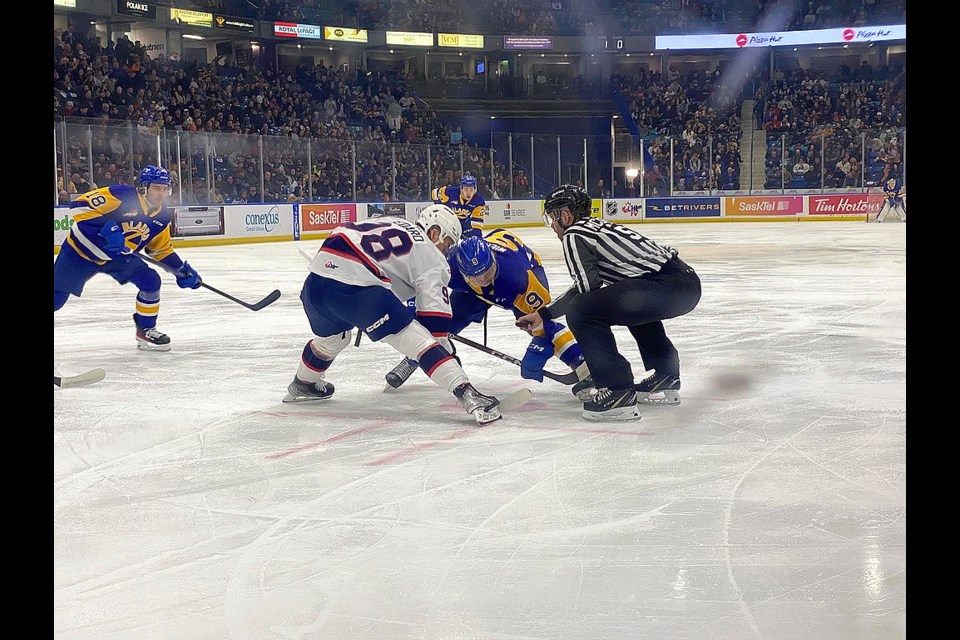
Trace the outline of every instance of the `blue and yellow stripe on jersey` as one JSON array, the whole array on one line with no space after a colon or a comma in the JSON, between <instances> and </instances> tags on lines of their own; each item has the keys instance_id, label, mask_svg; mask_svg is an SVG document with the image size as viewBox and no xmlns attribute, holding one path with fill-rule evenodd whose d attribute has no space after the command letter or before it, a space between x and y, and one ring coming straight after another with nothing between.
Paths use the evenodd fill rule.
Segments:
<instances>
[{"instance_id":1,"label":"blue and yellow stripe on jersey","mask_svg":"<svg viewBox=\"0 0 960 640\"><path fill-rule=\"evenodd\" d=\"M457 299L458 304L454 304L454 317L451 330L457 332L468 323L481 321L485 309L477 308L484 303L512 311L516 318L534 311L551 302L548 282L540 257L512 232L502 229L495 229L484 236L497 264L496 276L491 286L479 287L466 280L458 269L455 252L447 259L451 266L451 278L449 286L456 294L471 293L483 303L472 304L465 300ZM532 333L533 337L553 343L554 354L571 367L576 367L582 359L582 354L571 331L561 323L551 320Z\"/></svg>"},{"instance_id":2,"label":"blue and yellow stripe on jersey","mask_svg":"<svg viewBox=\"0 0 960 640\"><path fill-rule=\"evenodd\" d=\"M522 242L515 234L503 229L495 229L484 237L495 257L497 264L497 276L492 285L480 288L466 281L459 271L454 254L449 257L451 268L451 276L450 287L457 290L472 292L489 304L511 310L519 317L540 308L551 300L546 277L539 256Z\"/></svg>"},{"instance_id":3,"label":"blue and yellow stripe on jersey","mask_svg":"<svg viewBox=\"0 0 960 640\"><path fill-rule=\"evenodd\" d=\"M431 198L435 204L442 204L451 208L460 220L464 237L471 235L482 235L484 219L487 212L487 206L483 197L477 192L468 200L464 200L459 186L448 186L446 187L437 187L431 191Z\"/></svg>"},{"instance_id":4,"label":"blue and yellow stripe on jersey","mask_svg":"<svg viewBox=\"0 0 960 640\"><path fill-rule=\"evenodd\" d=\"M84 259L102 265L112 258L105 248L105 241L99 232L107 225L116 222L120 226L128 250L135 253L144 249L155 259L162 260L174 253L171 241L170 226L173 211L164 207L151 207L145 198L134 187L127 185L111 185L84 193L71 203L74 222L65 241Z\"/></svg>"}]
</instances>

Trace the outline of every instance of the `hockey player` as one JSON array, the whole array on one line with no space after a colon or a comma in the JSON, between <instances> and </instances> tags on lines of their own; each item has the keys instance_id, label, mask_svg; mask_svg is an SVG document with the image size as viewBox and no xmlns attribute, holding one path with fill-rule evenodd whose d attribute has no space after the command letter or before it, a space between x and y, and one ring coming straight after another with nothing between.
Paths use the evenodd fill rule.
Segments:
<instances>
[{"instance_id":1,"label":"hockey player","mask_svg":"<svg viewBox=\"0 0 960 640\"><path fill-rule=\"evenodd\" d=\"M460 179L459 186L438 187L432 190L431 197L434 203L448 206L458 217L462 226L462 233L463 237L477 236L482 237L484 218L487 211L487 206L483 197L477 193L477 181L474 176L467 174Z\"/></svg>"},{"instance_id":2,"label":"hockey player","mask_svg":"<svg viewBox=\"0 0 960 640\"><path fill-rule=\"evenodd\" d=\"M464 238L448 258L452 273L450 282L453 317L449 331L457 335L471 323L482 322L489 308L495 306L513 312L516 318L534 311L551 301L547 278L539 256L514 234L502 229L495 229L482 238L476 236ZM571 332L563 324L551 320L535 331L530 332L533 337L522 360L521 377L542 382L544 366L551 357L556 356L577 373L581 380L573 389L583 401L589 400L592 382L580 349ZM419 363L405 358L385 377L391 387L400 387L416 369Z\"/></svg>"},{"instance_id":3,"label":"hockey player","mask_svg":"<svg viewBox=\"0 0 960 640\"><path fill-rule=\"evenodd\" d=\"M149 256L180 272L176 283L182 288L198 288L202 279L193 268L179 257L172 247L170 231L172 212L164 204L170 193L170 173L165 169L151 165L142 167L137 188L119 183L87 192L71 203L73 223L54 264L54 312L62 308L71 294L80 298L86 282L99 272L111 276L121 285L132 282L138 289L134 316L138 349L164 351L171 350L171 338L156 329L160 300L161 277L136 254L144 251Z\"/></svg>"},{"instance_id":4,"label":"hockey player","mask_svg":"<svg viewBox=\"0 0 960 640\"><path fill-rule=\"evenodd\" d=\"M895 213L902 221L906 221L905 200L905 189L898 178L889 178L884 184L883 190L885 198L882 206L876 217L878 223L884 221L891 212Z\"/></svg>"},{"instance_id":5,"label":"hockey player","mask_svg":"<svg viewBox=\"0 0 960 640\"><path fill-rule=\"evenodd\" d=\"M284 402L327 400L334 394L334 386L324 378L337 355L350 343L352 330L355 326L375 342L382 340L407 357L417 360L424 371L435 383L453 392L463 408L483 425L501 418L498 398L481 393L473 387L459 363L451 354L453 349L447 336L452 315L448 287L450 271L445 256L461 238L461 227L455 214L445 205L431 205L421 212L415 224L402 219L382 219L372 222L347 223L333 230L310 263L310 270L300 296L315 337L305 344L295 377L288 387ZM404 301L415 297L415 313Z\"/></svg>"}]
</instances>

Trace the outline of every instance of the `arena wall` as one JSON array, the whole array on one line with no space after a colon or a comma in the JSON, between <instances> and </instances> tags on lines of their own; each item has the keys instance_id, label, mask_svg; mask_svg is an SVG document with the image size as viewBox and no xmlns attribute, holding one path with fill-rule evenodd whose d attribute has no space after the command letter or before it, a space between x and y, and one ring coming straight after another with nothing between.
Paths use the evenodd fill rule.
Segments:
<instances>
[{"instance_id":1,"label":"arena wall","mask_svg":"<svg viewBox=\"0 0 960 640\"><path fill-rule=\"evenodd\" d=\"M399 215L413 221L430 202L230 204L174 207L172 234L177 247L322 239L339 224ZM863 221L880 210L883 196L877 193L840 193L842 194L636 198L594 199L593 215L621 223L705 222ZM543 200L531 199L489 201L485 224L486 228L538 226L542 224ZM73 220L68 206L54 207L54 254L58 252Z\"/></svg>"}]
</instances>

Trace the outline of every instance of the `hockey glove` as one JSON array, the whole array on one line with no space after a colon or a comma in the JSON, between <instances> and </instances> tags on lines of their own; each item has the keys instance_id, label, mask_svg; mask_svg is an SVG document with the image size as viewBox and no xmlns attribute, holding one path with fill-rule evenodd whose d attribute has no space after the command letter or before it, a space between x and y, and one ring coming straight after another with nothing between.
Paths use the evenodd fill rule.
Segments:
<instances>
[{"instance_id":1,"label":"hockey glove","mask_svg":"<svg viewBox=\"0 0 960 640\"><path fill-rule=\"evenodd\" d=\"M105 243L104 249L112 258L128 252L125 242L125 238L118 223L114 221L106 225L100 230L99 235L104 239Z\"/></svg>"},{"instance_id":2,"label":"hockey glove","mask_svg":"<svg viewBox=\"0 0 960 640\"><path fill-rule=\"evenodd\" d=\"M200 287L201 279L199 275L187 262L183 262L183 263L179 270L180 274L176 276L176 280L179 287L184 288L191 288L195 289Z\"/></svg>"},{"instance_id":3,"label":"hockey glove","mask_svg":"<svg viewBox=\"0 0 960 640\"><path fill-rule=\"evenodd\" d=\"M552 341L544 336L533 338L528 346L521 364L521 378L543 382L543 370L546 363L553 354L554 348Z\"/></svg>"}]
</instances>

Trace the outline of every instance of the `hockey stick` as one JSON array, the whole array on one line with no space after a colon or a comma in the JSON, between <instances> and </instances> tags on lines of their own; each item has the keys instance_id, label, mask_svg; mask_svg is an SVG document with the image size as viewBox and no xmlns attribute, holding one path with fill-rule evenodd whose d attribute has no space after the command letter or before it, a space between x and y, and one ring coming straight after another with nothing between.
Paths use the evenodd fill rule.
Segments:
<instances>
[{"instance_id":1,"label":"hockey stick","mask_svg":"<svg viewBox=\"0 0 960 640\"><path fill-rule=\"evenodd\" d=\"M521 361L513 357L463 337L456 334L451 333L447 335L450 340L457 341L494 356L502 360L509 362L518 366L522 365ZM546 377L567 385L572 385L578 382L579 378L576 372L572 371L565 374L559 374L544 370L542 374Z\"/></svg>"},{"instance_id":2,"label":"hockey stick","mask_svg":"<svg viewBox=\"0 0 960 640\"><path fill-rule=\"evenodd\" d=\"M61 388L66 388L84 386L98 382L105 378L105 369L97 368L82 374L71 376L53 376L54 385Z\"/></svg>"},{"instance_id":3,"label":"hockey stick","mask_svg":"<svg viewBox=\"0 0 960 640\"><path fill-rule=\"evenodd\" d=\"M226 293L200 280L199 285L216 293L253 311L258 311L271 304L281 297L281 293L279 290L275 290L259 301L253 304L248 303ZM154 259L142 254L137 254L140 258L149 263L159 267L177 276L183 276L182 272Z\"/></svg>"}]
</instances>

